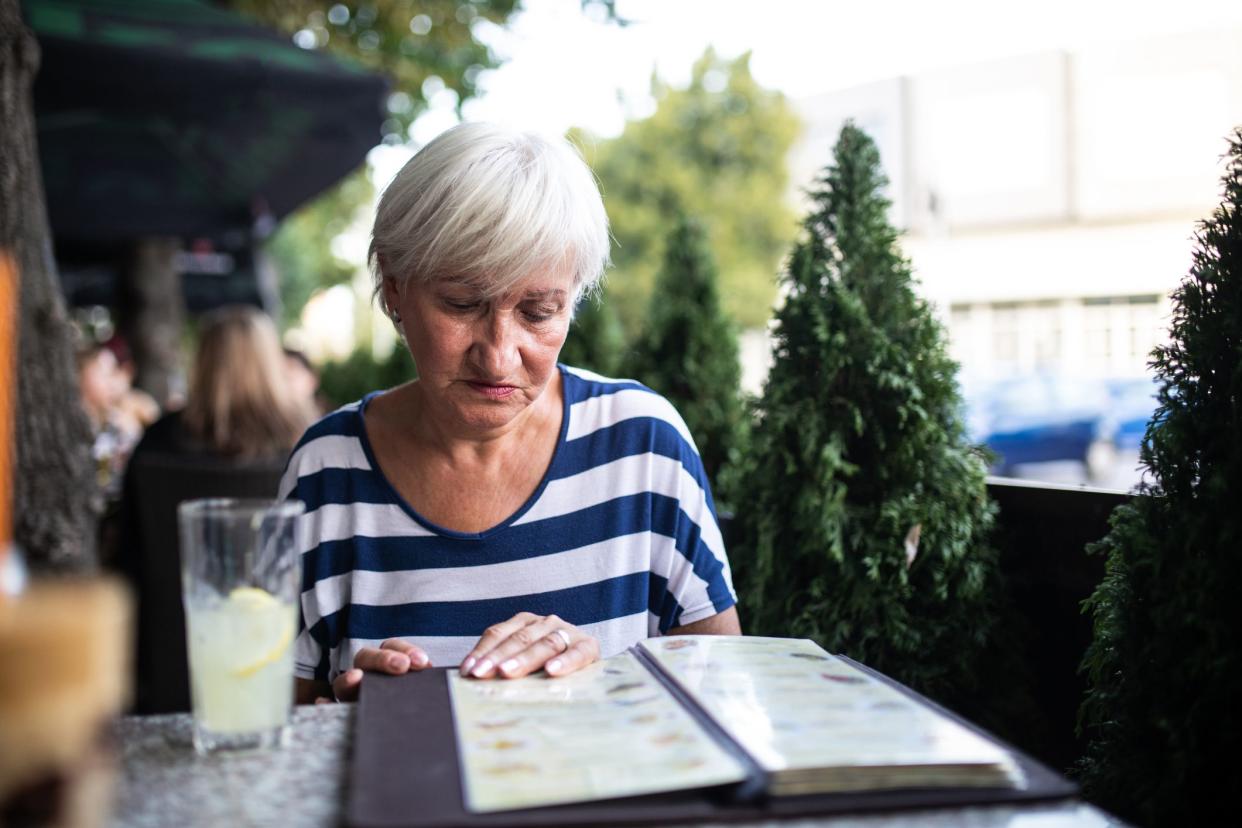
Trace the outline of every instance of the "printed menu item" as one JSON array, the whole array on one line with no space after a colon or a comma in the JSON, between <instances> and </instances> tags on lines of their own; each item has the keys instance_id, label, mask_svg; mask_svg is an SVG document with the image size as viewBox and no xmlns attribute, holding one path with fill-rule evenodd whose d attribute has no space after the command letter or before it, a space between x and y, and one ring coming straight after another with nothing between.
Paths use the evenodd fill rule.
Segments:
<instances>
[{"instance_id":1,"label":"printed menu item","mask_svg":"<svg viewBox=\"0 0 1242 828\"><path fill-rule=\"evenodd\" d=\"M629 653L624 653L555 680L542 673L515 680L478 681L450 672L449 681L468 809L483 812L604 799L739 782L747 777L746 769L708 736L662 684Z\"/></svg>"},{"instance_id":2,"label":"printed menu item","mask_svg":"<svg viewBox=\"0 0 1242 828\"><path fill-rule=\"evenodd\" d=\"M806 640L731 636L674 636L645 640L631 650L556 680L541 673L518 680L474 680L449 672L449 685L466 805L472 812L483 813L741 783L772 796L934 788L1021 788L1025 782L1009 752L945 715Z\"/></svg>"},{"instance_id":3,"label":"printed menu item","mask_svg":"<svg viewBox=\"0 0 1242 828\"><path fill-rule=\"evenodd\" d=\"M768 775L768 793L775 795L922 787L1007 787L1021 784L1019 769L1005 750L972 731L822 650L813 641L756 637L690 636L649 639L639 645Z\"/></svg>"}]
</instances>

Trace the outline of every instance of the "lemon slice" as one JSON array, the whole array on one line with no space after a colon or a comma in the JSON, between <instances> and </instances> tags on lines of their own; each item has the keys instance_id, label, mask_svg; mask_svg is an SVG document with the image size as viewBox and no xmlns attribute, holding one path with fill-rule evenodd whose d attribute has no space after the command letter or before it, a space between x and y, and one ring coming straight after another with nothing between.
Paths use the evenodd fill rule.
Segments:
<instances>
[{"instance_id":1,"label":"lemon slice","mask_svg":"<svg viewBox=\"0 0 1242 828\"><path fill-rule=\"evenodd\" d=\"M278 640L267 652L257 659L231 671L231 674L240 678L246 678L252 676L265 666L274 662L282 656L292 641L294 625L290 620L284 627Z\"/></svg>"},{"instance_id":2,"label":"lemon slice","mask_svg":"<svg viewBox=\"0 0 1242 828\"><path fill-rule=\"evenodd\" d=\"M279 603L278 599L266 590L256 587L237 587L230 592L227 599L231 606L251 610L268 610Z\"/></svg>"},{"instance_id":3,"label":"lemon slice","mask_svg":"<svg viewBox=\"0 0 1242 828\"><path fill-rule=\"evenodd\" d=\"M227 605L246 640L241 666L231 669L230 674L239 678L248 678L283 656L293 640L295 625L290 608L265 590L252 587L242 587L234 590L229 594Z\"/></svg>"}]
</instances>

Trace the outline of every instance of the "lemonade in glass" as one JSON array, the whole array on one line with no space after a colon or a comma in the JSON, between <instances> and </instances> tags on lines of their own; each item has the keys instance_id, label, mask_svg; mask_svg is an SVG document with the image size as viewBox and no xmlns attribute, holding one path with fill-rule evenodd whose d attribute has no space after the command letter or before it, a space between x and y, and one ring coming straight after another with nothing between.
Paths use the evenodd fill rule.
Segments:
<instances>
[{"instance_id":1,"label":"lemonade in glass","mask_svg":"<svg viewBox=\"0 0 1242 828\"><path fill-rule=\"evenodd\" d=\"M292 654L297 622L298 568L296 520L303 510L302 503L211 499L186 502L179 507L184 590L195 747L202 753L225 749L277 746L285 740L293 695Z\"/></svg>"}]
</instances>

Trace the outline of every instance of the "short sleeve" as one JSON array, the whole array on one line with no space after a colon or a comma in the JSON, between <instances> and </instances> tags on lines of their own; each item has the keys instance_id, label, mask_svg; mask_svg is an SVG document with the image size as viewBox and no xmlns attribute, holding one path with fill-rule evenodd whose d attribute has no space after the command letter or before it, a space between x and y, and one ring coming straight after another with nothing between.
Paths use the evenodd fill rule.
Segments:
<instances>
[{"instance_id":1,"label":"short sleeve","mask_svg":"<svg viewBox=\"0 0 1242 828\"><path fill-rule=\"evenodd\" d=\"M356 404L337 411L312 426L294 448L282 478L278 492L280 498L301 500L307 511L299 518L298 539L301 560L299 589L298 634L294 644L294 675L299 678L326 681L331 679L329 664L332 645L325 617L347 597L347 586L336 582L341 579L326 578L315 562L321 558L321 543L325 540L324 510L342 499L332 487L339 484L339 470L357 467L366 463L356 439Z\"/></svg>"},{"instance_id":2,"label":"short sleeve","mask_svg":"<svg viewBox=\"0 0 1242 828\"><path fill-rule=\"evenodd\" d=\"M655 483L653 496L671 513L668 520L658 520L660 524L671 528L670 537L662 537L660 547L653 549L650 604L654 627L652 633L665 634L671 629L711 617L735 605L737 601L728 560L709 485L701 460L683 424L676 422L679 439L675 463L664 462L654 470Z\"/></svg>"},{"instance_id":3,"label":"short sleeve","mask_svg":"<svg viewBox=\"0 0 1242 828\"><path fill-rule=\"evenodd\" d=\"M294 645L294 675L298 678L310 680L328 680L327 661L324 648L316 641L309 630L304 627L303 612L299 611L299 633Z\"/></svg>"}]
</instances>

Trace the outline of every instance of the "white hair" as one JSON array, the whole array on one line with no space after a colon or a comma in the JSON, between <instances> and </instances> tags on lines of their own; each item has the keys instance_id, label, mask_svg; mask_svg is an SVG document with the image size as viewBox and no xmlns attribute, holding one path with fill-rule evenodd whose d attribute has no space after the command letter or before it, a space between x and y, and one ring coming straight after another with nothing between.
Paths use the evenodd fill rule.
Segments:
<instances>
[{"instance_id":1,"label":"white hair","mask_svg":"<svg viewBox=\"0 0 1242 828\"><path fill-rule=\"evenodd\" d=\"M596 288L609 261L608 221L596 181L577 149L566 141L481 123L463 123L445 132L419 151L398 173L380 199L368 254L376 292L382 299L384 279L392 279L400 291L410 279L428 282L449 278L469 284L489 298L505 294L518 281L539 270L568 268L574 277L575 301Z\"/></svg>"}]
</instances>

